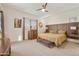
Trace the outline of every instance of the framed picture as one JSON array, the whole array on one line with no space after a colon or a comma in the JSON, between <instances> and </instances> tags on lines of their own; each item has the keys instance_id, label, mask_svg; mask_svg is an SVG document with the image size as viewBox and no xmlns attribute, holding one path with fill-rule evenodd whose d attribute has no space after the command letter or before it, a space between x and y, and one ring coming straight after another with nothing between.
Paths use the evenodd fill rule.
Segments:
<instances>
[{"instance_id":1,"label":"framed picture","mask_svg":"<svg viewBox=\"0 0 79 59\"><path fill-rule=\"evenodd\" d=\"M42 28L43 27L43 23L41 22L39 22L39 27Z\"/></svg>"},{"instance_id":2,"label":"framed picture","mask_svg":"<svg viewBox=\"0 0 79 59\"><path fill-rule=\"evenodd\" d=\"M17 18L15 18L14 21L14 28L21 28L21 24L22 20Z\"/></svg>"}]
</instances>

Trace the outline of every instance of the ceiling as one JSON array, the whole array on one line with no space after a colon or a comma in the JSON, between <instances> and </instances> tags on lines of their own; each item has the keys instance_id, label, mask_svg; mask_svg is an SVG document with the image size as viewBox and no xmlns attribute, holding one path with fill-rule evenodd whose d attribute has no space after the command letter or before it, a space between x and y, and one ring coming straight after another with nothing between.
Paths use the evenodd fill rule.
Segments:
<instances>
[{"instance_id":1,"label":"ceiling","mask_svg":"<svg viewBox=\"0 0 79 59\"><path fill-rule=\"evenodd\" d=\"M66 11L76 8L79 8L79 4L77 3L48 3L47 8L48 12L44 12L38 11L35 10L41 8L41 3L5 3L2 5L6 6L17 9L18 10L20 10L24 12L27 12L34 15L35 16L39 18L43 18L53 15L59 15Z\"/></svg>"}]
</instances>

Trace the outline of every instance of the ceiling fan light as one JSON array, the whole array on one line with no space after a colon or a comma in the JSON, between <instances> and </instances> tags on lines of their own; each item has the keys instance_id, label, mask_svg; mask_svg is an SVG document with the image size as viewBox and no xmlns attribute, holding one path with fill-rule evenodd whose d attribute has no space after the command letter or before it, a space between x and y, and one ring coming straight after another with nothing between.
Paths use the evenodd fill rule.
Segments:
<instances>
[{"instance_id":1,"label":"ceiling fan light","mask_svg":"<svg viewBox=\"0 0 79 59\"><path fill-rule=\"evenodd\" d=\"M45 9L40 10L43 12L45 12Z\"/></svg>"}]
</instances>

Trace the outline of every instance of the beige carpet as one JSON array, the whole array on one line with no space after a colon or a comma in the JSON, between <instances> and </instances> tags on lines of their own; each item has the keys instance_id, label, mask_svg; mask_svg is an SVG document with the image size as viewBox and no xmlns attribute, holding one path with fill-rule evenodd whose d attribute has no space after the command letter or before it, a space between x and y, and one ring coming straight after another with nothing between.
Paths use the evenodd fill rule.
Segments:
<instances>
[{"instance_id":1,"label":"beige carpet","mask_svg":"<svg viewBox=\"0 0 79 59\"><path fill-rule=\"evenodd\" d=\"M12 44L12 56L79 56L79 44L74 43L70 42L65 42L62 46L58 48L56 47L50 48L40 43L39 43L35 40L26 40L26 41L15 43Z\"/></svg>"}]
</instances>

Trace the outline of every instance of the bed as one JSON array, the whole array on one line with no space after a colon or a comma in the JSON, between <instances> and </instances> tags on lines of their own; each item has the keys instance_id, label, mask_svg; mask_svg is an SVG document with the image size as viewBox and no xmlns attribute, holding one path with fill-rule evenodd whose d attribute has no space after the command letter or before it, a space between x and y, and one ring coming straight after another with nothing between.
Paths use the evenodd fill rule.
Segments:
<instances>
[{"instance_id":1,"label":"bed","mask_svg":"<svg viewBox=\"0 0 79 59\"><path fill-rule=\"evenodd\" d=\"M38 37L39 38L40 38L44 40L51 41L49 42L54 42L57 47L61 45L62 45L62 44L66 39L66 35L63 33L56 33L58 34L54 33L41 33L43 34L39 34Z\"/></svg>"}]
</instances>

